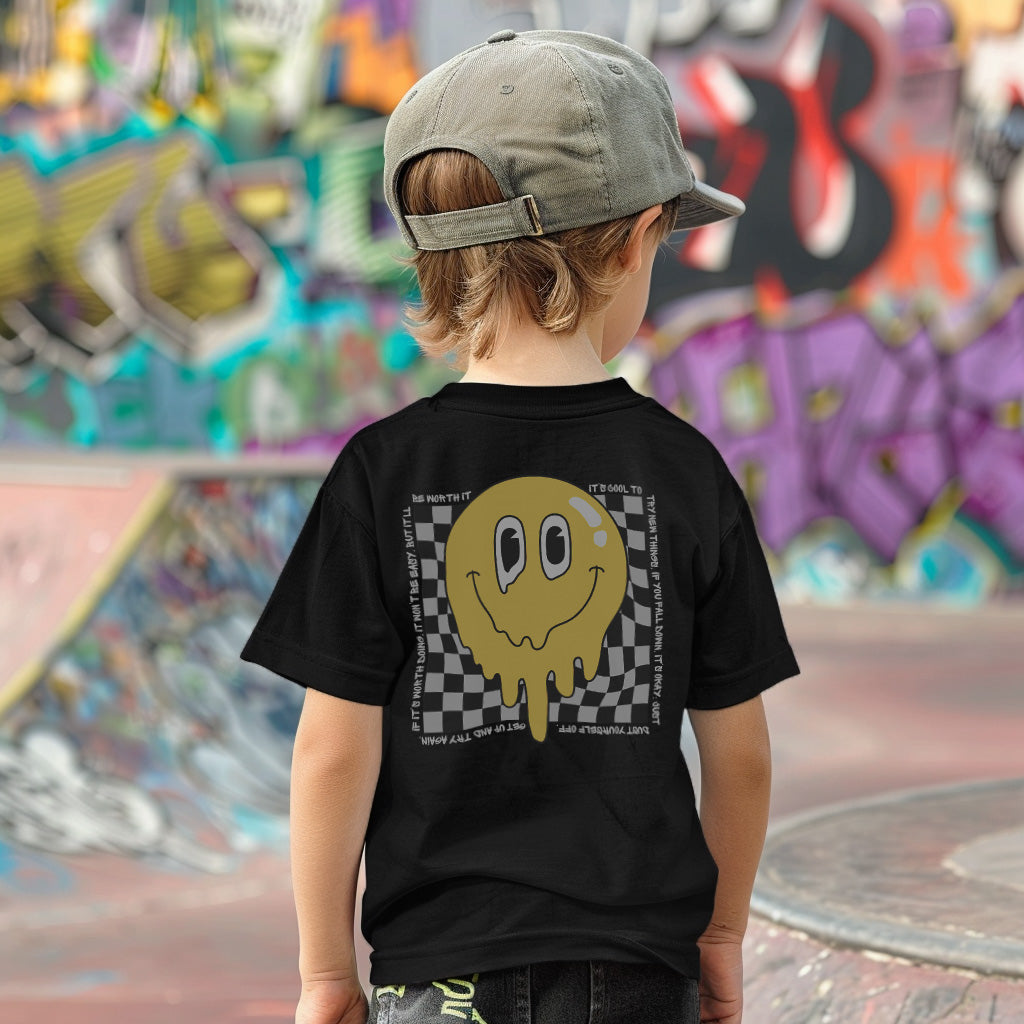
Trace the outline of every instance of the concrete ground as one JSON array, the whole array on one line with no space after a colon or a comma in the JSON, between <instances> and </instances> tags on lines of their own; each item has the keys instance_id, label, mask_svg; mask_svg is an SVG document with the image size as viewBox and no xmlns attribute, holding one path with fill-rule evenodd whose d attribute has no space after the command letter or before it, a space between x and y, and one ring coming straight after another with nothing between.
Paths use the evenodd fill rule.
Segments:
<instances>
[{"instance_id":1,"label":"concrete ground","mask_svg":"<svg viewBox=\"0 0 1024 1024\"><path fill-rule=\"evenodd\" d=\"M796 812L843 800L938 783L1024 777L1024 691L1021 666L1024 608L992 606L977 612L901 606L784 607L785 620L803 672L764 693L774 753L773 825ZM269 859L252 861L245 875L199 880L148 873L123 857L91 858L95 897L73 906L54 898L0 919L0 1018L5 1024L131 1022L162 1024L292 1020L298 988L297 937L286 864ZM918 1024L934 1020L1024 1021L1024 1013L998 1011L988 981L835 948L752 915L747 942L747 1024L841 1023ZM860 980L865 998L854 1008L822 1000L840 973ZM683 747L696 775L698 761L689 730ZM367 950L362 948L361 972L369 993ZM929 979L921 996L912 993L922 977ZM826 977L821 972L825 960L838 967Z\"/></svg>"}]
</instances>

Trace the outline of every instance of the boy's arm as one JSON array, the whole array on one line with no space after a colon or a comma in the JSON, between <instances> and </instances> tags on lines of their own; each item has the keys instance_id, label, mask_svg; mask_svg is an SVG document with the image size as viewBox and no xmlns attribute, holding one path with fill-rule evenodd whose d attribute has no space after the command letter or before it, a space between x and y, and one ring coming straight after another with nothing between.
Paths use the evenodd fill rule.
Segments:
<instances>
[{"instance_id":1,"label":"boy's arm","mask_svg":"<svg viewBox=\"0 0 1024 1024\"><path fill-rule=\"evenodd\" d=\"M719 872L711 921L704 934L709 937L742 939L746 929L753 884L766 837L771 787L771 750L762 698L759 694L743 702L719 709L688 709L700 756L700 816L702 831Z\"/></svg>"},{"instance_id":2,"label":"boy's arm","mask_svg":"<svg viewBox=\"0 0 1024 1024\"><path fill-rule=\"evenodd\" d=\"M292 877L300 940L299 969L302 981L359 979L354 947L355 901L365 835L381 762L382 707L343 699L312 689L307 690L295 739L291 775L290 836Z\"/></svg>"}]
</instances>

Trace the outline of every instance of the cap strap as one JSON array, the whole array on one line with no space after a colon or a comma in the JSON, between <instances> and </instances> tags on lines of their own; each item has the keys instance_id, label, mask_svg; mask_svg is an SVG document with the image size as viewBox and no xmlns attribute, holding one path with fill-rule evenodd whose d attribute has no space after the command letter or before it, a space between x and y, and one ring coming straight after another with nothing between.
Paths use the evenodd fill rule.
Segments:
<instances>
[{"instance_id":1,"label":"cap strap","mask_svg":"<svg viewBox=\"0 0 1024 1024\"><path fill-rule=\"evenodd\" d=\"M544 234L537 206L533 196L528 194L501 203L428 215L411 215L404 218L418 248L428 250L440 250L499 241L529 235L535 236Z\"/></svg>"}]
</instances>

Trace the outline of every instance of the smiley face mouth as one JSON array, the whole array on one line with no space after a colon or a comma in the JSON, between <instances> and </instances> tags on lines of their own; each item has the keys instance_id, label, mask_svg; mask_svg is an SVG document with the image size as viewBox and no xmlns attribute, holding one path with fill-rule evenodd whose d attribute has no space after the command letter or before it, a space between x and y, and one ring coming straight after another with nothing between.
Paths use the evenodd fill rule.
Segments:
<instances>
[{"instance_id":1,"label":"smiley face mouth","mask_svg":"<svg viewBox=\"0 0 1024 1024\"><path fill-rule=\"evenodd\" d=\"M545 633L541 644L537 646L527 634L518 643L512 639L507 631L498 627L493 616L490 612L477 589L476 578L480 573L475 570L470 570L466 575L473 578L473 587L478 601L490 620L495 632L504 634L512 646L521 647L523 642L529 638L531 647L538 651L543 649L552 631L559 626L568 623L580 615L590 601L596 589L597 579L597 573L606 571L600 566L594 565L587 570L594 573L590 592L583 604L574 614L550 626Z\"/></svg>"}]
</instances>

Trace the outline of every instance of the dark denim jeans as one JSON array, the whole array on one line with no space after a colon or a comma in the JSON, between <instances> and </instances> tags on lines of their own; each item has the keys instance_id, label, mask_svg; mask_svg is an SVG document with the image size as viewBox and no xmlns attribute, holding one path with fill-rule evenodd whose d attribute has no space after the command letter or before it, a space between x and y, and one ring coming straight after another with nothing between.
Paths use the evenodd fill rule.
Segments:
<instances>
[{"instance_id":1,"label":"dark denim jeans","mask_svg":"<svg viewBox=\"0 0 1024 1024\"><path fill-rule=\"evenodd\" d=\"M372 986L368 1024L446 1024L454 1018L481 1024L700 1024L698 982L661 964L590 960L544 961L414 984Z\"/></svg>"}]
</instances>

